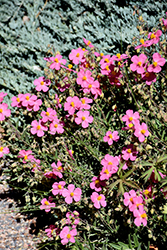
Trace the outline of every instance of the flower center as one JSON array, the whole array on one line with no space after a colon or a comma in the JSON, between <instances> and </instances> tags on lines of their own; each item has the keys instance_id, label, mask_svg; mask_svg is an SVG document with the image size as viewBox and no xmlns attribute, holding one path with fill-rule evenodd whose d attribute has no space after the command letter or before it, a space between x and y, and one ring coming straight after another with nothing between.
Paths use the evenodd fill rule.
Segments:
<instances>
[{"instance_id":1,"label":"flower center","mask_svg":"<svg viewBox=\"0 0 167 250\"><path fill-rule=\"evenodd\" d=\"M89 89L93 87L92 86L90 83L88 86Z\"/></svg>"},{"instance_id":2,"label":"flower center","mask_svg":"<svg viewBox=\"0 0 167 250\"><path fill-rule=\"evenodd\" d=\"M112 162L108 162L108 165L113 165L113 163Z\"/></svg>"},{"instance_id":3,"label":"flower center","mask_svg":"<svg viewBox=\"0 0 167 250\"><path fill-rule=\"evenodd\" d=\"M141 214L141 218L146 218L147 217L146 213L142 213L144 214Z\"/></svg>"},{"instance_id":4,"label":"flower center","mask_svg":"<svg viewBox=\"0 0 167 250\"><path fill-rule=\"evenodd\" d=\"M140 205L144 205L141 203L137 203L136 206L138 207Z\"/></svg>"},{"instance_id":5,"label":"flower center","mask_svg":"<svg viewBox=\"0 0 167 250\"><path fill-rule=\"evenodd\" d=\"M156 37L156 36L153 32L151 35L151 39L157 38Z\"/></svg>"},{"instance_id":6,"label":"flower center","mask_svg":"<svg viewBox=\"0 0 167 250\"><path fill-rule=\"evenodd\" d=\"M146 130L142 129L141 132L143 134L147 133L146 132Z\"/></svg>"},{"instance_id":7,"label":"flower center","mask_svg":"<svg viewBox=\"0 0 167 250\"><path fill-rule=\"evenodd\" d=\"M149 77L150 75L149 71L148 73L147 71L145 74L146 77Z\"/></svg>"},{"instance_id":8,"label":"flower center","mask_svg":"<svg viewBox=\"0 0 167 250\"><path fill-rule=\"evenodd\" d=\"M109 63L108 57L107 59L106 57L104 61L107 63Z\"/></svg>"},{"instance_id":9,"label":"flower center","mask_svg":"<svg viewBox=\"0 0 167 250\"><path fill-rule=\"evenodd\" d=\"M26 96L26 100L29 100L29 96Z\"/></svg>"},{"instance_id":10,"label":"flower center","mask_svg":"<svg viewBox=\"0 0 167 250\"><path fill-rule=\"evenodd\" d=\"M70 239L71 237L71 235L69 234L67 234L67 239Z\"/></svg>"},{"instance_id":11,"label":"flower center","mask_svg":"<svg viewBox=\"0 0 167 250\"><path fill-rule=\"evenodd\" d=\"M55 58L56 59L54 60L57 64L59 62L58 58Z\"/></svg>"},{"instance_id":12,"label":"flower center","mask_svg":"<svg viewBox=\"0 0 167 250\"><path fill-rule=\"evenodd\" d=\"M78 53L77 52L76 57L79 57L81 55Z\"/></svg>"},{"instance_id":13,"label":"flower center","mask_svg":"<svg viewBox=\"0 0 167 250\"><path fill-rule=\"evenodd\" d=\"M71 102L71 106L74 107L75 107L75 106L74 102Z\"/></svg>"},{"instance_id":14,"label":"flower center","mask_svg":"<svg viewBox=\"0 0 167 250\"><path fill-rule=\"evenodd\" d=\"M54 127L57 128L58 126L58 124L55 124Z\"/></svg>"},{"instance_id":15,"label":"flower center","mask_svg":"<svg viewBox=\"0 0 167 250\"><path fill-rule=\"evenodd\" d=\"M108 169L105 169L104 173L106 174L110 174L109 173Z\"/></svg>"},{"instance_id":16,"label":"flower center","mask_svg":"<svg viewBox=\"0 0 167 250\"><path fill-rule=\"evenodd\" d=\"M49 205L49 202L47 201L44 202L45 205Z\"/></svg>"},{"instance_id":17,"label":"flower center","mask_svg":"<svg viewBox=\"0 0 167 250\"><path fill-rule=\"evenodd\" d=\"M132 153L131 149L128 149L127 151L128 153Z\"/></svg>"},{"instance_id":18,"label":"flower center","mask_svg":"<svg viewBox=\"0 0 167 250\"><path fill-rule=\"evenodd\" d=\"M62 169L62 167L60 165L57 169L57 170L61 171Z\"/></svg>"},{"instance_id":19,"label":"flower center","mask_svg":"<svg viewBox=\"0 0 167 250\"><path fill-rule=\"evenodd\" d=\"M62 189L62 187L59 183L58 188L58 189Z\"/></svg>"},{"instance_id":20,"label":"flower center","mask_svg":"<svg viewBox=\"0 0 167 250\"><path fill-rule=\"evenodd\" d=\"M85 99L82 99L82 104L85 104Z\"/></svg>"},{"instance_id":21,"label":"flower center","mask_svg":"<svg viewBox=\"0 0 167 250\"><path fill-rule=\"evenodd\" d=\"M108 71L109 71L109 67L108 65L104 68Z\"/></svg>"},{"instance_id":22,"label":"flower center","mask_svg":"<svg viewBox=\"0 0 167 250\"><path fill-rule=\"evenodd\" d=\"M83 81L87 80L87 77L85 76L84 75L82 79Z\"/></svg>"},{"instance_id":23,"label":"flower center","mask_svg":"<svg viewBox=\"0 0 167 250\"><path fill-rule=\"evenodd\" d=\"M119 53L117 53L116 56L120 59L121 58L121 54Z\"/></svg>"},{"instance_id":24,"label":"flower center","mask_svg":"<svg viewBox=\"0 0 167 250\"><path fill-rule=\"evenodd\" d=\"M3 111L3 109L0 109L0 113L4 112Z\"/></svg>"},{"instance_id":25,"label":"flower center","mask_svg":"<svg viewBox=\"0 0 167 250\"><path fill-rule=\"evenodd\" d=\"M97 200L100 201L102 198L102 196L98 196Z\"/></svg>"},{"instance_id":26,"label":"flower center","mask_svg":"<svg viewBox=\"0 0 167 250\"><path fill-rule=\"evenodd\" d=\"M112 139L113 138L112 134L109 134L109 138Z\"/></svg>"},{"instance_id":27,"label":"flower center","mask_svg":"<svg viewBox=\"0 0 167 250\"><path fill-rule=\"evenodd\" d=\"M87 45L90 45L92 43L89 41L88 40Z\"/></svg>"},{"instance_id":28,"label":"flower center","mask_svg":"<svg viewBox=\"0 0 167 250\"><path fill-rule=\"evenodd\" d=\"M146 189L144 192L145 195L148 195L150 193L149 190Z\"/></svg>"},{"instance_id":29,"label":"flower center","mask_svg":"<svg viewBox=\"0 0 167 250\"><path fill-rule=\"evenodd\" d=\"M15 99L17 100L15 101L20 102L20 99L18 98Z\"/></svg>"},{"instance_id":30,"label":"flower center","mask_svg":"<svg viewBox=\"0 0 167 250\"><path fill-rule=\"evenodd\" d=\"M131 123L127 125L129 126L127 127L131 128L135 125Z\"/></svg>"},{"instance_id":31,"label":"flower center","mask_svg":"<svg viewBox=\"0 0 167 250\"><path fill-rule=\"evenodd\" d=\"M46 116L49 116L51 114L48 112L46 112Z\"/></svg>"},{"instance_id":32,"label":"flower center","mask_svg":"<svg viewBox=\"0 0 167 250\"><path fill-rule=\"evenodd\" d=\"M105 55L102 53L100 53L101 58L103 56Z\"/></svg>"},{"instance_id":33,"label":"flower center","mask_svg":"<svg viewBox=\"0 0 167 250\"><path fill-rule=\"evenodd\" d=\"M159 64L157 62L153 62L153 66L155 67Z\"/></svg>"},{"instance_id":34,"label":"flower center","mask_svg":"<svg viewBox=\"0 0 167 250\"><path fill-rule=\"evenodd\" d=\"M74 66L71 64L69 64L68 67L70 69Z\"/></svg>"},{"instance_id":35,"label":"flower center","mask_svg":"<svg viewBox=\"0 0 167 250\"><path fill-rule=\"evenodd\" d=\"M143 63L139 61L137 64L140 68L142 64Z\"/></svg>"},{"instance_id":36,"label":"flower center","mask_svg":"<svg viewBox=\"0 0 167 250\"><path fill-rule=\"evenodd\" d=\"M140 43L143 44L144 44L144 39L140 39Z\"/></svg>"},{"instance_id":37,"label":"flower center","mask_svg":"<svg viewBox=\"0 0 167 250\"><path fill-rule=\"evenodd\" d=\"M39 124L37 127L37 130L40 130L41 126Z\"/></svg>"},{"instance_id":38,"label":"flower center","mask_svg":"<svg viewBox=\"0 0 167 250\"><path fill-rule=\"evenodd\" d=\"M131 196L130 201L133 202L133 198Z\"/></svg>"},{"instance_id":39,"label":"flower center","mask_svg":"<svg viewBox=\"0 0 167 250\"><path fill-rule=\"evenodd\" d=\"M28 156L26 155L25 154L24 159L27 160Z\"/></svg>"},{"instance_id":40,"label":"flower center","mask_svg":"<svg viewBox=\"0 0 167 250\"><path fill-rule=\"evenodd\" d=\"M40 81L42 82L39 84L44 85L44 81Z\"/></svg>"},{"instance_id":41,"label":"flower center","mask_svg":"<svg viewBox=\"0 0 167 250\"><path fill-rule=\"evenodd\" d=\"M95 184L99 184L100 181L97 179L96 181L95 179Z\"/></svg>"},{"instance_id":42,"label":"flower center","mask_svg":"<svg viewBox=\"0 0 167 250\"><path fill-rule=\"evenodd\" d=\"M74 195L73 191L72 193L71 191L70 196L73 197Z\"/></svg>"},{"instance_id":43,"label":"flower center","mask_svg":"<svg viewBox=\"0 0 167 250\"><path fill-rule=\"evenodd\" d=\"M0 147L0 152L4 151L3 150L3 147Z\"/></svg>"},{"instance_id":44,"label":"flower center","mask_svg":"<svg viewBox=\"0 0 167 250\"><path fill-rule=\"evenodd\" d=\"M129 117L129 121L132 121L133 119L133 117Z\"/></svg>"}]
</instances>

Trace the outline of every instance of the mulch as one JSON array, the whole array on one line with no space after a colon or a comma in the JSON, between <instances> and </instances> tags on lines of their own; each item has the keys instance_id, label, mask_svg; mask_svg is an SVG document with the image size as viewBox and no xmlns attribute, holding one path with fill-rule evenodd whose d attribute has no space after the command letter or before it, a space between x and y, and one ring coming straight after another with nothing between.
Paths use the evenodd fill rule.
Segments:
<instances>
[{"instance_id":1,"label":"mulch","mask_svg":"<svg viewBox=\"0 0 167 250\"><path fill-rule=\"evenodd\" d=\"M10 189L5 180L5 176L1 175L0 178L0 183L1 181L0 188L0 250L3 249L9 250L13 249L18 250L35 250L37 249L37 245L40 241L35 234L30 233L32 228L31 227L35 222L36 218L27 219L27 217L23 215L19 212L19 207L17 206L17 202L12 198L12 194Z\"/></svg>"}]
</instances>

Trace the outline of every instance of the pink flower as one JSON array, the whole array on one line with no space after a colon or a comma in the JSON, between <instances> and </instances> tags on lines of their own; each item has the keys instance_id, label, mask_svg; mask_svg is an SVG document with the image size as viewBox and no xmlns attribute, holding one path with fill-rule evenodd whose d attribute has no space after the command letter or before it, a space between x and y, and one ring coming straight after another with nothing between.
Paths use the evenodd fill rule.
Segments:
<instances>
[{"instance_id":1,"label":"pink flower","mask_svg":"<svg viewBox=\"0 0 167 250\"><path fill-rule=\"evenodd\" d=\"M21 150L19 153L18 158L23 158L23 163L25 163L29 160L35 159L34 158L33 154L32 156L32 151L30 150L25 151L27 150Z\"/></svg>"},{"instance_id":2,"label":"pink flower","mask_svg":"<svg viewBox=\"0 0 167 250\"><path fill-rule=\"evenodd\" d=\"M141 44L135 47L136 50L142 47L148 47L152 45L152 42L148 40L144 41L144 39L140 39L140 42Z\"/></svg>"},{"instance_id":3,"label":"pink flower","mask_svg":"<svg viewBox=\"0 0 167 250\"><path fill-rule=\"evenodd\" d=\"M92 72L90 70L86 70L82 69L77 73L77 78L76 80L78 85L82 85L81 86L83 89L84 87L87 88L89 84L94 81L94 78L90 75L92 75Z\"/></svg>"},{"instance_id":4,"label":"pink flower","mask_svg":"<svg viewBox=\"0 0 167 250\"><path fill-rule=\"evenodd\" d=\"M9 152L9 148L8 147L4 147L0 146L0 158L2 158L4 154L8 154Z\"/></svg>"},{"instance_id":5,"label":"pink flower","mask_svg":"<svg viewBox=\"0 0 167 250\"><path fill-rule=\"evenodd\" d=\"M99 179L101 178L95 176L92 178L92 182L90 184L90 188L95 190L96 192L100 192L102 190L102 186L105 186L106 184L106 182Z\"/></svg>"},{"instance_id":6,"label":"pink flower","mask_svg":"<svg viewBox=\"0 0 167 250\"><path fill-rule=\"evenodd\" d=\"M127 161L127 160L131 159L129 160L134 161L136 160L138 151L137 152L134 146L134 145L131 144L129 145L128 146L123 148L122 153L122 155L123 153L122 158Z\"/></svg>"},{"instance_id":7,"label":"pink flower","mask_svg":"<svg viewBox=\"0 0 167 250\"><path fill-rule=\"evenodd\" d=\"M142 222L145 227L147 224L147 216L145 211L143 205L141 205L137 208L139 209L134 210L133 213L136 218L135 218L134 222L136 226L140 226Z\"/></svg>"},{"instance_id":8,"label":"pink flower","mask_svg":"<svg viewBox=\"0 0 167 250\"><path fill-rule=\"evenodd\" d=\"M90 83L89 84L86 88L84 88L83 92L86 93L92 93L94 96L95 94L94 99L97 99L98 95L101 95L102 91L101 93L100 87L100 83L96 80L94 81L93 81Z\"/></svg>"},{"instance_id":9,"label":"pink flower","mask_svg":"<svg viewBox=\"0 0 167 250\"><path fill-rule=\"evenodd\" d=\"M68 189L64 189L62 193L62 196L65 197L65 201L68 205L69 204L73 202L73 198L76 202L80 201L82 192L80 188L76 188L75 190L75 186L73 184L69 184L68 187Z\"/></svg>"},{"instance_id":10,"label":"pink flower","mask_svg":"<svg viewBox=\"0 0 167 250\"><path fill-rule=\"evenodd\" d=\"M64 246L66 244L70 241L71 243L75 243L74 235L75 236L77 235L77 231L76 229L72 229L71 232L68 226L65 226L60 233L60 238L62 239L61 242Z\"/></svg>"},{"instance_id":11,"label":"pink flower","mask_svg":"<svg viewBox=\"0 0 167 250\"><path fill-rule=\"evenodd\" d=\"M45 111L42 111L40 115L42 116L42 120L44 123L48 121L58 120L57 119L57 115L56 111L51 108L47 108L47 109L46 113Z\"/></svg>"},{"instance_id":12,"label":"pink flower","mask_svg":"<svg viewBox=\"0 0 167 250\"><path fill-rule=\"evenodd\" d=\"M50 201L45 198L44 197L41 201L42 206L41 204L40 209L42 209L40 210L45 209L45 212L49 212L53 206L54 207L55 207L55 203L48 202Z\"/></svg>"},{"instance_id":13,"label":"pink flower","mask_svg":"<svg viewBox=\"0 0 167 250\"><path fill-rule=\"evenodd\" d=\"M109 180L109 179L114 172L115 174L118 170L118 167L114 166L113 167L111 166L103 166L103 167L100 173L100 179L101 181L105 180Z\"/></svg>"},{"instance_id":14,"label":"pink flower","mask_svg":"<svg viewBox=\"0 0 167 250\"><path fill-rule=\"evenodd\" d=\"M1 92L0 93L0 102L4 101L3 100L3 97L7 95L7 93Z\"/></svg>"},{"instance_id":15,"label":"pink flower","mask_svg":"<svg viewBox=\"0 0 167 250\"><path fill-rule=\"evenodd\" d=\"M39 91L47 92L49 89L49 87L48 87L51 83L52 82L48 79L45 79L45 77L39 77L39 78L34 80L34 85L37 87L35 88L38 92Z\"/></svg>"},{"instance_id":16,"label":"pink flower","mask_svg":"<svg viewBox=\"0 0 167 250\"><path fill-rule=\"evenodd\" d=\"M83 109L89 109L92 107L87 103L91 103L94 101L92 99L85 97L81 98L81 100L80 110Z\"/></svg>"},{"instance_id":17,"label":"pink flower","mask_svg":"<svg viewBox=\"0 0 167 250\"><path fill-rule=\"evenodd\" d=\"M102 194L99 195L97 192L93 192L90 198L91 198L92 202L94 203L94 207L98 209L100 209L101 206L105 207L107 204L105 198L106 197Z\"/></svg>"},{"instance_id":18,"label":"pink flower","mask_svg":"<svg viewBox=\"0 0 167 250\"><path fill-rule=\"evenodd\" d=\"M131 212L135 212L133 211L136 210L140 205L143 206L143 198L141 196L137 196L133 198L133 204L131 205L129 205L129 209Z\"/></svg>"},{"instance_id":19,"label":"pink flower","mask_svg":"<svg viewBox=\"0 0 167 250\"><path fill-rule=\"evenodd\" d=\"M164 25L167 30L167 19L162 18L163 25Z\"/></svg>"},{"instance_id":20,"label":"pink flower","mask_svg":"<svg viewBox=\"0 0 167 250\"><path fill-rule=\"evenodd\" d=\"M14 96L10 99L12 100L11 106L14 107L21 107L22 105L22 101L24 98L24 94L18 94L18 97Z\"/></svg>"},{"instance_id":21,"label":"pink flower","mask_svg":"<svg viewBox=\"0 0 167 250\"><path fill-rule=\"evenodd\" d=\"M101 160L101 164L104 166L110 167L114 167L118 165L119 163L118 158L116 157L114 157L108 154L106 154L104 158L104 159Z\"/></svg>"},{"instance_id":22,"label":"pink flower","mask_svg":"<svg viewBox=\"0 0 167 250\"><path fill-rule=\"evenodd\" d=\"M52 62L50 66L51 69L54 69L59 70L61 68L61 64L65 65L66 64L66 60L61 58L63 57L59 54L58 53L55 57L51 57L48 59L51 63Z\"/></svg>"},{"instance_id":23,"label":"pink flower","mask_svg":"<svg viewBox=\"0 0 167 250\"><path fill-rule=\"evenodd\" d=\"M112 60L115 61L123 61L121 60L126 59L129 57L125 54L123 54L121 55L120 53L116 53L118 54L112 56Z\"/></svg>"},{"instance_id":24,"label":"pink flower","mask_svg":"<svg viewBox=\"0 0 167 250\"><path fill-rule=\"evenodd\" d=\"M54 161L51 165L53 170L53 173L59 177L60 178L64 177L63 176L62 173L64 170L63 166L62 168L62 164L58 159L57 166Z\"/></svg>"},{"instance_id":25,"label":"pink flower","mask_svg":"<svg viewBox=\"0 0 167 250\"><path fill-rule=\"evenodd\" d=\"M34 101L34 103L30 105L31 104L28 104L27 109L28 111L32 111L32 110L36 112L37 111L39 110L41 105L42 105L42 100L41 99L37 99L37 96L34 95L33 97Z\"/></svg>"},{"instance_id":26,"label":"pink flower","mask_svg":"<svg viewBox=\"0 0 167 250\"><path fill-rule=\"evenodd\" d=\"M53 195L58 195L56 194L62 195L62 192L66 183L63 181L59 181L61 182L57 182L53 183L52 188L53 188L52 191Z\"/></svg>"},{"instance_id":27,"label":"pink flower","mask_svg":"<svg viewBox=\"0 0 167 250\"><path fill-rule=\"evenodd\" d=\"M30 130L33 135L36 134L37 134L38 137L42 137L44 135L44 131L46 131L49 129L45 126L44 125L42 121L43 120L39 120L39 122L36 120L35 120L31 122L31 126L32 126L31 130Z\"/></svg>"},{"instance_id":28,"label":"pink flower","mask_svg":"<svg viewBox=\"0 0 167 250\"><path fill-rule=\"evenodd\" d=\"M138 136L138 138L140 142L144 142L145 138L145 136L147 137L149 136L149 132L147 128L147 125L144 123L143 123L140 125L139 121L135 123L135 130L134 134L137 138Z\"/></svg>"},{"instance_id":29,"label":"pink flower","mask_svg":"<svg viewBox=\"0 0 167 250\"><path fill-rule=\"evenodd\" d=\"M139 113L137 111L133 113L133 110L127 110L126 113L127 114L122 117L122 121L126 122L126 124L127 126L132 123L132 124L136 124L134 123L140 119ZM129 126L132 127L134 126Z\"/></svg>"},{"instance_id":30,"label":"pink flower","mask_svg":"<svg viewBox=\"0 0 167 250\"><path fill-rule=\"evenodd\" d=\"M27 93L23 95L22 98L22 106L26 107L31 106L35 105L34 104L34 102L37 98L37 96L36 95L32 95L32 97L30 93Z\"/></svg>"},{"instance_id":31,"label":"pink flower","mask_svg":"<svg viewBox=\"0 0 167 250\"><path fill-rule=\"evenodd\" d=\"M152 46L152 44L157 44L159 42L160 38L158 38L162 35L162 31L161 30L157 30L157 31L152 33L151 31L148 35L148 38L152 40L150 40Z\"/></svg>"},{"instance_id":32,"label":"pink flower","mask_svg":"<svg viewBox=\"0 0 167 250\"><path fill-rule=\"evenodd\" d=\"M90 41L85 39L84 37L83 39L84 42L88 47L93 48L94 47Z\"/></svg>"},{"instance_id":33,"label":"pink flower","mask_svg":"<svg viewBox=\"0 0 167 250\"><path fill-rule=\"evenodd\" d=\"M0 121L6 120L5 119L5 118L10 116L11 114L10 108L9 110L8 108L8 104L4 103L3 103L1 104L0 105Z\"/></svg>"},{"instance_id":34,"label":"pink flower","mask_svg":"<svg viewBox=\"0 0 167 250\"><path fill-rule=\"evenodd\" d=\"M138 56L134 55L131 59L131 60L133 63L134 64L130 64L130 67L132 71L137 71L138 74L141 74L145 72L145 69L144 69L146 62L147 58L145 54L141 54Z\"/></svg>"},{"instance_id":35,"label":"pink flower","mask_svg":"<svg viewBox=\"0 0 167 250\"><path fill-rule=\"evenodd\" d=\"M81 102L77 96L71 97L70 95L68 98L67 96L66 102L64 104L64 109L66 112L67 110L69 114L72 115L74 114L75 110L79 109L81 104Z\"/></svg>"},{"instance_id":36,"label":"pink flower","mask_svg":"<svg viewBox=\"0 0 167 250\"><path fill-rule=\"evenodd\" d=\"M111 56L109 55L103 55L102 58L99 63L102 67L102 65L108 66L106 65L111 65L109 64L113 61L111 61Z\"/></svg>"},{"instance_id":37,"label":"pink flower","mask_svg":"<svg viewBox=\"0 0 167 250\"><path fill-rule=\"evenodd\" d=\"M112 131L107 131L105 136L103 138L104 142L108 142L109 145L112 145L114 140L115 141L117 142L119 139L118 132L116 131L110 132Z\"/></svg>"},{"instance_id":38,"label":"pink flower","mask_svg":"<svg viewBox=\"0 0 167 250\"><path fill-rule=\"evenodd\" d=\"M89 116L89 111L79 111L76 113L77 117L76 116L75 121L79 126L79 123L80 125L81 123L83 128L86 128L90 125L88 124L93 122L93 117L91 116Z\"/></svg>"},{"instance_id":39,"label":"pink flower","mask_svg":"<svg viewBox=\"0 0 167 250\"><path fill-rule=\"evenodd\" d=\"M154 53L153 56L153 64L149 65L148 68L148 72L160 73L159 72L161 71L161 67L159 66L164 66L164 65L166 61L164 57L163 59L159 53Z\"/></svg>"},{"instance_id":40,"label":"pink flower","mask_svg":"<svg viewBox=\"0 0 167 250\"><path fill-rule=\"evenodd\" d=\"M55 133L62 134L64 131L64 129L62 125L61 125L59 120L57 120L59 119L55 120L50 124L49 129L50 130L49 133L53 135L57 134Z\"/></svg>"},{"instance_id":41,"label":"pink flower","mask_svg":"<svg viewBox=\"0 0 167 250\"><path fill-rule=\"evenodd\" d=\"M67 220L66 218L66 224L68 224L72 226L72 228L77 228L75 227L79 224L80 220L79 217L79 213L75 210L72 212L67 212L66 215Z\"/></svg>"},{"instance_id":42,"label":"pink flower","mask_svg":"<svg viewBox=\"0 0 167 250\"><path fill-rule=\"evenodd\" d=\"M55 97L56 105L55 103L56 108L61 108L62 107L61 103L60 105L61 99L57 97L59 96L56 94L55 93Z\"/></svg>"},{"instance_id":43,"label":"pink flower","mask_svg":"<svg viewBox=\"0 0 167 250\"><path fill-rule=\"evenodd\" d=\"M71 53L69 55L69 59L73 61L72 62L76 65L79 64L80 61L82 61L84 55L84 51L80 48L76 49L72 49Z\"/></svg>"},{"instance_id":44,"label":"pink flower","mask_svg":"<svg viewBox=\"0 0 167 250\"><path fill-rule=\"evenodd\" d=\"M129 193L127 192L124 193L124 201L123 201L125 206L132 206L133 204L133 199L137 196L135 191L134 190L130 190Z\"/></svg>"}]
</instances>

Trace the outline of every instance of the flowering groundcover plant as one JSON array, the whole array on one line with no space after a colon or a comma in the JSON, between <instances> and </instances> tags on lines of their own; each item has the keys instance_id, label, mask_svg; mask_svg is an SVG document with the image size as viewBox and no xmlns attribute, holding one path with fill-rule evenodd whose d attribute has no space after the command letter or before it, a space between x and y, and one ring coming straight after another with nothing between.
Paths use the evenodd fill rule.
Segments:
<instances>
[{"instance_id":1,"label":"flowering groundcover plant","mask_svg":"<svg viewBox=\"0 0 167 250\"><path fill-rule=\"evenodd\" d=\"M143 250L148 248L151 243L162 247L166 242L166 215L161 211L167 199L166 188L167 184L166 173L167 154L166 149L167 142L166 89L166 40L163 40L166 30L165 21L161 22L159 27L150 33L143 19L140 17L140 30L143 37L139 39L135 38L133 45L136 55L132 55L129 46L125 54L105 55L97 50L90 41L83 38L85 44L82 48L72 49L67 60L58 52L51 52L51 56L44 59L46 63L45 75L34 80L34 88L31 93L19 93L11 98L11 108L3 100L7 93L0 92L0 118L5 131L0 149L0 158L11 163L6 172L10 177L9 184L16 183L24 192L26 205L23 209L29 210L31 209L46 213L49 218L43 229L45 235L43 242L61 250L64 245L73 250L73 245L87 249L96 249L105 246L114 247L113 243L121 241L129 247L137 247L141 245ZM141 39L146 40L141 46L136 46ZM15 126L12 116L17 120L20 126Z\"/></svg>"}]
</instances>

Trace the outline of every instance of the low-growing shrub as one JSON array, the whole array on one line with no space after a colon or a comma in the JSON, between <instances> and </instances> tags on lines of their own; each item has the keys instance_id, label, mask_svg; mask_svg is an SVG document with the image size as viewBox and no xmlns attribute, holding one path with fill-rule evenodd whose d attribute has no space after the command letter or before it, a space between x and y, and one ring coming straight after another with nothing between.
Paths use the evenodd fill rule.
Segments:
<instances>
[{"instance_id":1,"label":"low-growing shrub","mask_svg":"<svg viewBox=\"0 0 167 250\"><path fill-rule=\"evenodd\" d=\"M71 50L68 61L58 52L50 51L50 56L43 58L46 62L45 76L41 76L34 80L34 90L30 93L20 93L11 99L12 112L3 99L6 93L0 92L0 119L3 130L0 148L0 156L5 164L9 163L5 170L6 175L10 175L9 184L20 188L24 193L26 204L21 211L30 210L43 210L50 215L47 223L41 232L45 231L45 236L38 249L60 249L64 248L77 249L149 249L150 244L162 247L166 247L166 186L167 182L166 171L167 154L166 149L167 142L166 89L166 40L167 20L162 17L159 26L150 31L142 17L140 15L139 24L140 38L136 37L133 42L127 49L126 54L105 55L95 47L90 41L83 38L84 47ZM17 118L17 125L13 118Z\"/></svg>"}]
</instances>

